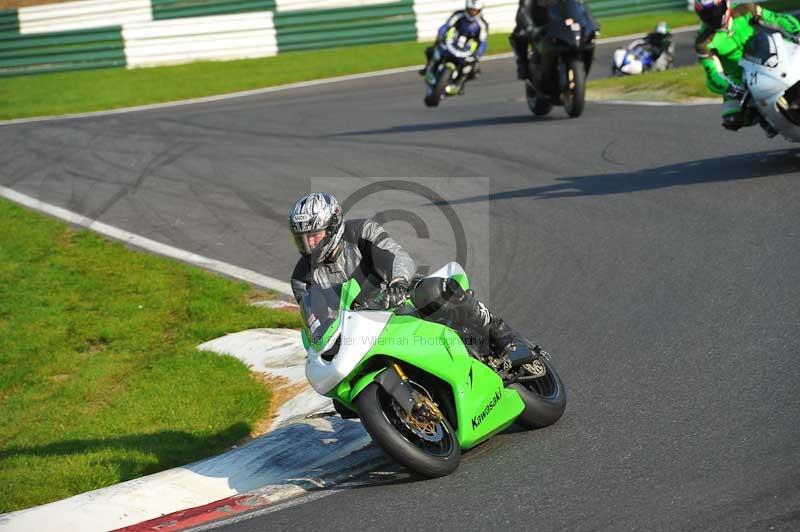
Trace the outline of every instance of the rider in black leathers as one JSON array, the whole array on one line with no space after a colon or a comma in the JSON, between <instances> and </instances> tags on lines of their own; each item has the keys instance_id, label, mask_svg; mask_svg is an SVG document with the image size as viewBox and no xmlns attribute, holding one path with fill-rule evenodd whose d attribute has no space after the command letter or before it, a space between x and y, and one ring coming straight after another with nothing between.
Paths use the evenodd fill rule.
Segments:
<instances>
[{"instance_id":1,"label":"rider in black leathers","mask_svg":"<svg viewBox=\"0 0 800 532\"><path fill-rule=\"evenodd\" d=\"M527 80L530 74L528 63L528 47L531 42L546 25L548 21L547 12L547 7L558 0L519 0L519 5L516 17L516 26L508 38L516 57L517 77L521 80ZM534 61L538 60L535 55Z\"/></svg>"}]
</instances>

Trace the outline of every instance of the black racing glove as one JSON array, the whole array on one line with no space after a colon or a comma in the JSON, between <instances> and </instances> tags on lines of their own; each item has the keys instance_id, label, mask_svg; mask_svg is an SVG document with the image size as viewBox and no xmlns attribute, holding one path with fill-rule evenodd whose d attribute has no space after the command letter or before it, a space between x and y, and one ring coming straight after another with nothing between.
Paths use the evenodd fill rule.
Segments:
<instances>
[{"instance_id":1,"label":"black racing glove","mask_svg":"<svg viewBox=\"0 0 800 532\"><path fill-rule=\"evenodd\" d=\"M391 281L385 292L384 303L384 308L386 309L393 308L401 304L408 296L409 283L405 278L399 277Z\"/></svg>"},{"instance_id":2,"label":"black racing glove","mask_svg":"<svg viewBox=\"0 0 800 532\"><path fill-rule=\"evenodd\" d=\"M731 99L739 100L743 99L746 93L745 89L733 83L731 83L726 91L725 96Z\"/></svg>"}]
</instances>

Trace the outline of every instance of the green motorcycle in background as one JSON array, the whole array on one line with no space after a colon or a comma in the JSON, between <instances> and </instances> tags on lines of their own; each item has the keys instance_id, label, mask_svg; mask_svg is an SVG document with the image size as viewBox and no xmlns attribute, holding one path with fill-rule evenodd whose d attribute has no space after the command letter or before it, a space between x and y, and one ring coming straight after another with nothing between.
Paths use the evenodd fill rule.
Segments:
<instances>
[{"instance_id":1,"label":"green motorcycle in background","mask_svg":"<svg viewBox=\"0 0 800 532\"><path fill-rule=\"evenodd\" d=\"M392 310L384 310L380 294L367 298L358 283L351 279L344 283L326 287L312 286L300 303L305 325L301 335L307 352L306 377L317 392L333 399L338 411L346 417L358 417L373 440L396 461L422 476L437 477L449 474L458 466L462 450L476 446L516 421L527 428L540 428L554 423L562 416L566 403L564 387L546 352L531 344L531 360L516 367L508 359L491 353L487 341L470 330L455 330L447 324L423 319L409 301ZM457 263L450 263L430 276L452 278L466 290L470 287L465 272Z\"/></svg>"}]
</instances>

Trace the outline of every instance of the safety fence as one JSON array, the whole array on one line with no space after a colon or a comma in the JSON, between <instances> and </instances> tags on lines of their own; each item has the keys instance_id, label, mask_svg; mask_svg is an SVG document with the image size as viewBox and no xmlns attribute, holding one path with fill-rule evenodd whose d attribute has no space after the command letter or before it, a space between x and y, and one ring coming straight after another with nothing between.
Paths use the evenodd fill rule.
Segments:
<instances>
[{"instance_id":1,"label":"safety fence","mask_svg":"<svg viewBox=\"0 0 800 532\"><path fill-rule=\"evenodd\" d=\"M387 3L321 10L317 9L281 10L281 3L276 13L275 23L279 48L282 52L349 45L414 40L416 36L415 18L412 0L403 0ZM293 6L308 5L312 3L305 1L295 1Z\"/></svg>"},{"instance_id":2,"label":"safety fence","mask_svg":"<svg viewBox=\"0 0 800 532\"><path fill-rule=\"evenodd\" d=\"M439 27L453 11L463 8L463 0L81 0L77 1L0 11L0 77L27 74L117 66L140 67L182 63L203 60L224 60L272 56L281 52L373 43L431 40ZM602 16L665 8L684 8L686 0L587 0L595 15ZM514 27L517 0L487 0L484 15L492 31L507 31Z\"/></svg>"}]
</instances>

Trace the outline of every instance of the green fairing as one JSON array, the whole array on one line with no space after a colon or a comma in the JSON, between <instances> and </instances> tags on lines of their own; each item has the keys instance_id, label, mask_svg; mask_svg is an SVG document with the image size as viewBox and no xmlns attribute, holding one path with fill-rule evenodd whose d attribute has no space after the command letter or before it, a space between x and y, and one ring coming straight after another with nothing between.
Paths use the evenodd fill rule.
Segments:
<instances>
[{"instance_id":1,"label":"green fairing","mask_svg":"<svg viewBox=\"0 0 800 532\"><path fill-rule=\"evenodd\" d=\"M337 389L337 396L346 404L350 406L358 395L368 385L377 377L377 375L384 371L387 368L382 368L368 373L360 377L352 388L348 385L345 389L340 385Z\"/></svg>"},{"instance_id":2,"label":"green fairing","mask_svg":"<svg viewBox=\"0 0 800 532\"><path fill-rule=\"evenodd\" d=\"M410 316L395 315L390 320L375 345L361 364L362 368L373 357L382 355L387 351L386 346L390 345L392 358L439 378L452 388L458 417L456 435L461 446L466 449L474 446L509 426L524 409L524 404L516 391L504 388L502 381L491 369L469 356L458 335L450 328ZM349 406L355 398L382 370L377 370L361 378L352 389L349 400L337 397Z\"/></svg>"},{"instance_id":3,"label":"green fairing","mask_svg":"<svg viewBox=\"0 0 800 532\"><path fill-rule=\"evenodd\" d=\"M468 279L466 275L459 274L455 274L451 277L465 290L469 289L469 283Z\"/></svg>"}]
</instances>

